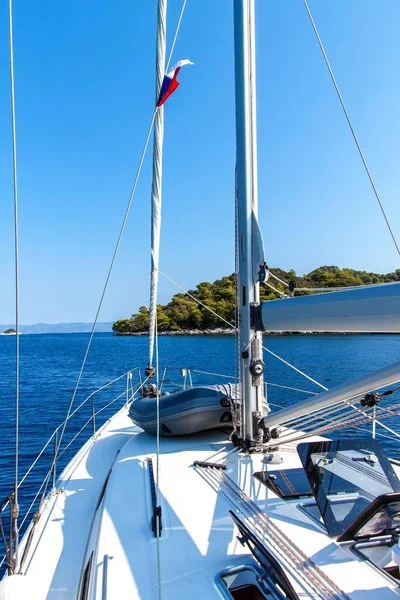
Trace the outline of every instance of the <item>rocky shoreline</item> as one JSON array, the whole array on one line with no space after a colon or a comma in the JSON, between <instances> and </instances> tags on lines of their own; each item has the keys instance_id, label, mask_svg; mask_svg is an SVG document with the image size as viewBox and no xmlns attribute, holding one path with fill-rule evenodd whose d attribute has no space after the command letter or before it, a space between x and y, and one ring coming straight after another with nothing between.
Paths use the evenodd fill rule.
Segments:
<instances>
[{"instance_id":1,"label":"rocky shoreline","mask_svg":"<svg viewBox=\"0 0 400 600\"><path fill-rule=\"evenodd\" d=\"M226 328L218 328L214 329L208 329L202 330L196 329L174 330L159 331L157 336L189 336L212 335L235 335L235 330ZM150 332L146 331L141 332L119 332L113 334L119 336L148 336Z\"/></svg>"},{"instance_id":2,"label":"rocky shoreline","mask_svg":"<svg viewBox=\"0 0 400 600\"><path fill-rule=\"evenodd\" d=\"M218 328L214 329L207 329L203 330L195 329L190 329L171 331L159 331L158 336L206 336L204 335L213 336L231 336L235 335L235 330L226 328ZM282 332L270 331L266 331L262 333L266 335L313 335L360 335L364 334L369 335L365 332L320 332L304 331L298 332L288 331ZM149 334L147 330L142 332L126 332L114 333L115 336L148 336Z\"/></svg>"}]
</instances>

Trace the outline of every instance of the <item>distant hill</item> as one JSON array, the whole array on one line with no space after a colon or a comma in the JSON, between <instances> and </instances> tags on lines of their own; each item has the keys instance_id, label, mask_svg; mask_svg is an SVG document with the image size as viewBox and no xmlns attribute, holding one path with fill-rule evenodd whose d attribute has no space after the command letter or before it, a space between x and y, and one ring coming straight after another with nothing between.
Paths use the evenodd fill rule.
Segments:
<instances>
[{"instance_id":1,"label":"distant hill","mask_svg":"<svg viewBox=\"0 0 400 600\"><path fill-rule=\"evenodd\" d=\"M221 327L221 320L216 316L193 299L193 297L222 317L230 323L235 324L236 284L234 274L220 278L213 283L205 282L199 283L194 290L187 290L192 297L187 294L181 293L175 294L167 305L157 305L157 316L158 330L171 332L185 330L197 330L204 331ZM297 288L347 287L400 281L400 269L383 275L334 266L323 266L307 274L298 276L294 270L287 271L277 268L271 268L270 271L283 281L287 283L294 281ZM135 334L148 331L149 325L149 312L147 307L141 306L138 311L129 318L116 321L113 325L113 331L118 334ZM262 301L274 300L280 296L265 285L261 285L260 292ZM287 288L271 278L271 283L281 291L287 292Z\"/></svg>"},{"instance_id":2,"label":"distant hill","mask_svg":"<svg viewBox=\"0 0 400 600\"><path fill-rule=\"evenodd\" d=\"M18 330L22 333L29 334L52 333L83 333L90 332L92 328L92 323L75 322L71 323L61 323L51 324L43 323L28 325L20 325ZM96 332L112 332L112 322L99 322L96 327ZM0 325L0 332L15 328L15 324Z\"/></svg>"}]
</instances>

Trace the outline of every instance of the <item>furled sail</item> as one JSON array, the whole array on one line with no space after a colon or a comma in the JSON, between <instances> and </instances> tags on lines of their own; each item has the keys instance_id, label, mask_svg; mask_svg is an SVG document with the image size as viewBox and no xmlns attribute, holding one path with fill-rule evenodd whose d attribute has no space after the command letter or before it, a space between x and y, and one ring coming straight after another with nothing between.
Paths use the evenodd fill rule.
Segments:
<instances>
[{"instance_id":1,"label":"furled sail","mask_svg":"<svg viewBox=\"0 0 400 600\"><path fill-rule=\"evenodd\" d=\"M162 184L162 159L164 128L164 108L161 106L156 108L154 136L153 157L153 168L152 189L151 196L152 200L151 241L151 271L150 294L150 313L149 336L149 366L152 365L154 353L154 340L156 321L158 286L158 275L161 222ZM166 39L166 0L161 0L158 4L157 51L156 66L156 102L158 101L165 73Z\"/></svg>"},{"instance_id":2,"label":"furled sail","mask_svg":"<svg viewBox=\"0 0 400 600\"><path fill-rule=\"evenodd\" d=\"M379 285L367 286L340 291L265 302L261 304L258 310L259 319L258 328L262 330L275 331L345 332L384 333L400 333L400 282Z\"/></svg>"}]
</instances>

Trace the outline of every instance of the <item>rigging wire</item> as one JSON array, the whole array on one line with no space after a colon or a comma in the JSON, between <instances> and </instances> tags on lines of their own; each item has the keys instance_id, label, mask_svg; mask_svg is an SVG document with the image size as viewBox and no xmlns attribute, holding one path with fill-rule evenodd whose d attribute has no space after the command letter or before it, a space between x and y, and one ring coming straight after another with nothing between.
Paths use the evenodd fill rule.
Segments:
<instances>
[{"instance_id":1,"label":"rigging wire","mask_svg":"<svg viewBox=\"0 0 400 600\"><path fill-rule=\"evenodd\" d=\"M161 271L159 269L159 273L165 278L195 301L227 324L233 329L238 330L234 325L230 323L220 315L192 295L185 289ZM299 369L292 364L281 357L265 346L263 345L263 349L270 354L285 364L304 377L325 391L329 389Z\"/></svg>"},{"instance_id":2,"label":"rigging wire","mask_svg":"<svg viewBox=\"0 0 400 600\"><path fill-rule=\"evenodd\" d=\"M176 28L173 40L170 51L168 57L166 68L166 72L168 72L168 70L172 57L175 46L183 17L187 1L188 0L183 0L183 2L180 14Z\"/></svg>"},{"instance_id":3,"label":"rigging wire","mask_svg":"<svg viewBox=\"0 0 400 600\"><path fill-rule=\"evenodd\" d=\"M93 338L97 322L113 269L127 221L139 178L150 139L151 134L158 109L156 107L153 113L146 139L142 152L132 189L119 234L101 296L85 353L71 400L67 413L67 418L72 408L82 376ZM170 62L177 39L185 9L187 0L184 0L175 32L167 64L167 69ZM65 430L66 421L65 420L57 448L56 456L62 440Z\"/></svg>"},{"instance_id":4,"label":"rigging wire","mask_svg":"<svg viewBox=\"0 0 400 600\"><path fill-rule=\"evenodd\" d=\"M174 285L199 304L223 321L232 328L238 330L233 324L229 322L220 315L192 295L184 288L161 271L159 270L160 274ZM281 357L265 346L263 345L263 349L270 354L282 362L313 383L321 388L326 391L329 389L299 369L292 364Z\"/></svg>"},{"instance_id":5,"label":"rigging wire","mask_svg":"<svg viewBox=\"0 0 400 600\"><path fill-rule=\"evenodd\" d=\"M157 310L155 307L154 316L154 331L155 343L156 373L157 407L157 427L156 444L157 448L156 463L156 477L157 481L156 486L156 503L157 507L160 506L160 492L159 488L160 472L160 403L159 380L159 357L158 334L158 329ZM156 542L157 564L158 599L161 600L162 596L161 575L160 537L160 522L159 518L156 518ZM182 6L170 51L168 57L165 72L167 72L172 58L185 9L187 0L184 0ZM159 270L158 265L153 269L164 275ZM157 308L157 297L155 300L155 305ZM150 349L150 359L152 354Z\"/></svg>"},{"instance_id":6,"label":"rigging wire","mask_svg":"<svg viewBox=\"0 0 400 600\"><path fill-rule=\"evenodd\" d=\"M359 408L353 405L356 399L360 399L360 394L353 395L333 405L323 407L314 411L305 413L300 416L289 418L279 423L289 429L294 429L302 434L311 431L314 433L318 431L319 421L327 421L326 417L329 416L332 423L346 423L350 413L355 412L364 416L368 420L373 420L378 424L383 426L378 419L392 416L391 408L375 408L372 417L370 407L365 407ZM383 427L396 436L397 434L389 428L385 426ZM289 431L282 436L285 437L290 436L294 433ZM398 392L398 388L390 390L390 394Z\"/></svg>"},{"instance_id":7,"label":"rigging wire","mask_svg":"<svg viewBox=\"0 0 400 600\"><path fill-rule=\"evenodd\" d=\"M67 415L62 428L55 455L54 462L57 458L57 455L62 442L67 422L74 403L85 366L93 339L94 333L113 269L126 225L143 164L154 123L157 109L155 109L149 126L145 142L129 199L125 212L122 223L112 257L97 309L82 363L67 412Z\"/></svg>"},{"instance_id":8,"label":"rigging wire","mask_svg":"<svg viewBox=\"0 0 400 600\"><path fill-rule=\"evenodd\" d=\"M400 257L400 249L397 242L384 208L370 171L365 158L345 104L338 85L319 33L308 4L307 0L303 0L303 2L307 12L316 37L336 92L351 133L370 183L392 239L398 254Z\"/></svg>"},{"instance_id":9,"label":"rigging wire","mask_svg":"<svg viewBox=\"0 0 400 600\"><path fill-rule=\"evenodd\" d=\"M300 374L313 383L321 388L326 391L329 389L305 373L290 363L283 359L283 358L276 354L265 346L263 344L263 349L270 354Z\"/></svg>"},{"instance_id":10,"label":"rigging wire","mask_svg":"<svg viewBox=\"0 0 400 600\"><path fill-rule=\"evenodd\" d=\"M342 429L348 427L352 428L370 422L369 417L365 417L365 413L355 417L344 420L333 421L330 425L326 425L312 430L312 435L323 435L329 432ZM310 436L310 432L298 432L288 432L288 433L277 440L273 440L273 445L271 442L271 446L276 447L281 446L283 443L288 442L292 443L297 442ZM386 409L382 409L380 415L380 419L383 419L399 415L400 413L400 404L396 404ZM294 435L294 437L290 437L290 435ZM296 433L300 433L297 436Z\"/></svg>"},{"instance_id":11,"label":"rigging wire","mask_svg":"<svg viewBox=\"0 0 400 600\"><path fill-rule=\"evenodd\" d=\"M18 193L17 160L16 123L15 96L14 59L13 36L13 9L12 0L9 0L9 51L10 73L11 103L12 139L13 169L13 192L14 214L14 234L15 288L15 314L16 330L15 363L16 367L15 376L15 460L14 483L14 496L12 513L11 517L13 522L15 541L15 547L14 572L18 570L18 547L19 543L18 524L18 515L19 511L18 500L19 454L19 379L20 369L19 346L19 231L18 208Z\"/></svg>"},{"instance_id":12,"label":"rigging wire","mask_svg":"<svg viewBox=\"0 0 400 600\"><path fill-rule=\"evenodd\" d=\"M313 395L317 395L318 393L319 392L314 392L297 388L287 386L279 384L269 382L265 382L267 386L271 386L289 390L308 394ZM280 406L280 408L285 408L282 406Z\"/></svg>"},{"instance_id":13,"label":"rigging wire","mask_svg":"<svg viewBox=\"0 0 400 600\"><path fill-rule=\"evenodd\" d=\"M177 283L168 276L158 269L159 273L160 274L188 296L215 316L224 322L230 327L236 330L237 328L223 317L217 313L212 309L203 303L192 295L184 288Z\"/></svg>"},{"instance_id":14,"label":"rigging wire","mask_svg":"<svg viewBox=\"0 0 400 600\"><path fill-rule=\"evenodd\" d=\"M352 406L354 410L358 410L360 413L364 414L374 423L379 425L383 428L388 431L393 435L398 438L400 438L400 434L395 431L389 427L379 421L376 417L376 410L373 415L369 415L361 409L352 404L351 406Z\"/></svg>"}]
</instances>

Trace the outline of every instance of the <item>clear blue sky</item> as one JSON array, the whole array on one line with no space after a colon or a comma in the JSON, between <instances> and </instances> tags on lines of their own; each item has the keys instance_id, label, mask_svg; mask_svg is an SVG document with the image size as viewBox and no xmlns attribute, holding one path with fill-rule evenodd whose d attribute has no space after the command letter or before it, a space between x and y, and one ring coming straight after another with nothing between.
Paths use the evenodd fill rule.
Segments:
<instances>
[{"instance_id":1,"label":"clear blue sky","mask_svg":"<svg viewBox=\"0 0 400 600\"><path fill-rule=\"evenodd\" d=\"M16 87L21 240L21 323L92 320L136 169L154 103L154 76L156 0L82 1L14 0ZM400 265L347 128L301 0L257 0L257 15L260 221L264 234L269 265L295 269L300 275L326 263L386 273ZM232 4L231 0L189 0L173 60L189 58L196 63L180 72L181 87L166 105L163 226L160 268L182 285L189 288L203 280L213 280L233 271L233 203L235 146L234 127ZM399 186L400 182L400 127L399 42L400 4L397 0L310 0L310 5L395 232L400 236ZM151 152L147 158L116 267L100 320L112 320L127 316L148 300ZM0 6L0 270L1 276L0 323L13 322L12 176L9 92L7 15L4 1ZM182 1L169 0L169 38L170 42ZM177 290L161 280L159 301L164 302Z\"/></svg>"}]
</instances>

